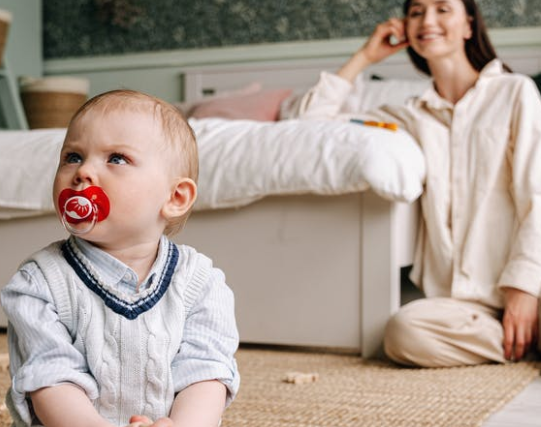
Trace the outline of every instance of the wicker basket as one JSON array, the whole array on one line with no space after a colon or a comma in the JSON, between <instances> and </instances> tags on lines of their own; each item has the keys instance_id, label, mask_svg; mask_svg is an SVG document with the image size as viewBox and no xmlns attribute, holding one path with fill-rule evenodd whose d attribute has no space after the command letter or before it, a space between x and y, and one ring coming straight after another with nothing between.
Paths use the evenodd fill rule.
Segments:
<instances>
[{"instance_id":1,"label":"wicker basket","mask_svg":"<svg viewBox=\"0 0 541 427\"><path fill-rule=\"evenodd\" d=\"M3 65L3 60L5 48L8 36L9 29L12 19L12 14L5 10L0 9L0 65Z\"/></svg>"},{"instance_id":2,"label":"wicker basket","mask_svg":"<svg viewBox=\"0 0 541 427\"><path fill-rule=\"evenodd\" d=\"M82 104L87 100L89 85L88 80L84 79L69 77L48 77L40 79L21 78L20 85L21 97L30 129L43 128L63 128L67 127L73 115Z\"/></svg>"}]
</instances>

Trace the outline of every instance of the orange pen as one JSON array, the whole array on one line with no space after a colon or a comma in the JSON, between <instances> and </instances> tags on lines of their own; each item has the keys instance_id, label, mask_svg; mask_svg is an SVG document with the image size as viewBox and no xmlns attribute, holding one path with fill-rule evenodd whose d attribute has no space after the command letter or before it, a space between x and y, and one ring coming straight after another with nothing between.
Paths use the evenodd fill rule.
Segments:
<instances>
[{"instance_id":1,"label":"orange pen","mask_svg":"<svg viewBox=\"0 0 541 427\"><path fill-rule=\"evenodd\" d=\"M367 121L362 120L358 119L351 119L350 122L360 124L367 126L370 126L384 128L389 130L394 131L398 130L398 124L396 123L387 122Z\"/></svg>"}]
</instances>

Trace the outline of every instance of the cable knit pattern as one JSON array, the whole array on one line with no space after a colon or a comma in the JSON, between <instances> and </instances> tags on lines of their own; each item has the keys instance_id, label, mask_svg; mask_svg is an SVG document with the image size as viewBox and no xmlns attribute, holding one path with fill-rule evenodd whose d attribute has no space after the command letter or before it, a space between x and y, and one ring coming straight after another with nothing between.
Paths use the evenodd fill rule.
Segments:
<instances>
[{"instance_id":1,"label":"cable knit pattern","mask_svg":"<svg viewBox=\"0 0 541 427\"><path fill-rule=\"evenodd\" d=\"M165 238L161 244L166 258L160 273L148 289L134 295L125 294L104 283L96 268L78 247L72 237L67 242L57 242L34 255L22 266L35 264L43 275L36 283L43 283L49 291L60 320L69 332L70 342L62 341L62 345L73 346L87 363L87 370L97 383L99 396L92 396L93 404L102 415L115 425L126 425L131 414L144 414L153 420L168 415L176 392L180 391L176 384L190 385L181 378L220 379L229 389L228 402L236 394L239 381L233 356L238 341L229 289L223 281L223 274L212 267L212 261L187 246L177 246ZM226 295L219 313L213 315L208 324L216 328L216 341L221 336L232 344L221 354L222 348L213 349L212 345L200 345L208 339L207 320L200 319L186 332L186 319L194 304L199 304L198 313L206 313L208 308L203 308L208 298L221 300ZM16 393L9 393L10 409L21 420L27 425L30 416L23 391L36 389L30 384ZM17 330L39 328L27 314L17 317ZM183 355L181 350L186 336L192 342L191 347L204 349L204 354ZM15 378L24 366L24 354L13 358L13 371ZM10 292L19 292L18 283L10 284L2 295L2 303L8 305ZM197 357L199 374L195 373L189 361L191 357ZM42 347L54 337L46 337L46 331L41 331L44 342L35 344ZM56 373L50 384L66 381ZM88 389L72 375L67 380ZM44 372L39 384L45 384L48 373ZM34 294L24 295L35 305ZM24 300L15 299L22 306L17 309L24 310ZM22 333L13 340L25 339L26 334ZM47 301L45 292L37 301ZM216 316L224 316L223 321L215 322ZM220 331L221 325L227 325L229 329ZM47 363L38 360L30 363Z\"/></svg>"},{"instance_id":2,"label":"cable knit pattern","mask_svg":"<svg viewBox=\"0 0 541 427\"><path fill-rule=\"evenodd\" d=\"M159 338L153 333L149 331L149 335L147 343L147 353L148 357L146 363L146 380L145 397L146 405L144 411L146 413L168 412L163 406L170 398L173 393L172 383L168 379L167 373L168 367L163 363L167 360L161 356L159 349L165 347L159 342ZM153 396L161 394L161 399L149 399L148 396ZM151 325L147 322L145 326L150 330ZM163 343L170 348L171 342ZM168 324L163 326L167 328Z\"/></svg>"},{"instance_id":3,"label":"cable knit pattern","mask_svg":"<svg viewBox=\"0 0 541 427\"><path fill-rule=\"evenodd\" d=\"M95 374L97 379L101 386L100 397L97 408L99 412L108 418L113 418L117 409L118 395L117 386L122 383L119 376L120 372L117 363L120 359L119 355L118 342L120 339L120 318L106 317L103 330L105 333L103 337L103 347L96 352L94 346L93 340L89 340L87 350L87 354L92 355L96 362L95 365L99 373Z\"/></svg>"}]
</instances>

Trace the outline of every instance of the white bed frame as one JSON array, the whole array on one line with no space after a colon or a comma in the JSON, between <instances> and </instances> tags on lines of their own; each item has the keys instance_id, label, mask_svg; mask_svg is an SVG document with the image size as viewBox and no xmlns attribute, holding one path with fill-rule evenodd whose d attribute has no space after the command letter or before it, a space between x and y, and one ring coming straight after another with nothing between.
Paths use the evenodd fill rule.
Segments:
<instances>
[{"instance_id":1,"label":"white bed frame","mask_svg":"<svg viewBox=\"0 0 541 427\"><path fill-rule=\"evenodd\" d=\"M195 212L189 220L186 230L173 240L192 245L213 258L216 265L223 269L236 296L237 318L242 342L284 345L329 347L354 349L367 358L380 354L385 322L400 306L400 268L412 264L419 206L385 201L368 190L362 193L329 197L310 195L268 198L239 209ZM306 88L315 82L320 69L335 69L346 57L292 59L248 61L243 53L242 60L210 65L174 64L165 59L162 67L151 66L139 56L119 58L117 65L96 69L96 61L87 60L45 63L50 74L79 74L89 78L94 93L120 86L127 86L152 93L178 102L183 92L185 101L194 101L208 94L239 87L253 81L263 82L266 87L285 87ZM4 253L0 261L0 283L5 283L25 256L55 239L63 237L64 233L53 215L0 222L0 239ZM512 66L526 74L541 71L541 47L537 45L502 47L500 54ZM404 56L397 56L370 71L388 78L417 76ZM151 76L175 76L168 88L160 86L166 79L152 79ZM173 83L182 83L177 98L171 99Z\"/></svg>"},{"instance_id":2,"label":"white bed frame","mask_svg":"<svg viewBox=\"0 0 541 427\"><path fill-rule=\"evenodd\" d=\"M242 342L253 343L362 349L364 354L373 355L378 352L385 323L389 315L400 306L400 267L411 264L417 219L417 207L401 203L391 203L368 191L349 195L324 197L311 195L266 198L243 208L196 212L192 215L184 232L172 240L189 244L213 258L216 265L224 270L229 284L235 292L237 318ZM0 240L4 249L0 265L0 281L6 284L19 263L32 252L67 235L53 214L26 218L0 221ZM0 325L6 325L6 319L1 312Z\"/></svg>"}]
</instances>

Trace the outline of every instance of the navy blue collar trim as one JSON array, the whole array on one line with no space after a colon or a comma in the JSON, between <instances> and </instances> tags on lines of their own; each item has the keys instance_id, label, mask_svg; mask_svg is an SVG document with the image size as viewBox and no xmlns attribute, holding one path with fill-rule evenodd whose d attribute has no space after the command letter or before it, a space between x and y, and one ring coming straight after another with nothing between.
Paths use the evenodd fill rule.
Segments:
<instances>
[{"instance_id":1,"label":"navy blue collar trim","mask_svg":"<svg viewBox=\"0 0 541 427\"><path fill-rule=\"evenodd\" d=\"M74 248L75 243L69 238L61 247L62 252L66 260L86 286L103 300L106 306L115 312L130 320L136 319L139 315L149 310L157 304L169 287L179 259L179 252L175 244L168 240L167 259L158 283L149 295L132 303L125 301L108 291L91 272L78 254L80 252Z\"/></svg>"}]
</instances>

